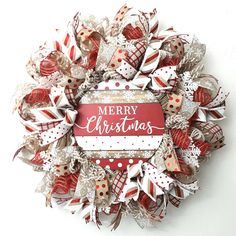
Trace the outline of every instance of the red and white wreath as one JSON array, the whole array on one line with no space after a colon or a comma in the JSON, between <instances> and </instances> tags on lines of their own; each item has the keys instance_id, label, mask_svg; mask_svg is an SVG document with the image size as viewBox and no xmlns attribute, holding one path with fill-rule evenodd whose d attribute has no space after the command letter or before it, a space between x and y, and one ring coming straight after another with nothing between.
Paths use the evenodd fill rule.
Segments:
<instances>
[{"instance_id":1,"label":"red and white wreath","mask_svg":"<svg viewBox=\"0 0 236 236\"><path fill-rule=\"evenodd\" d=\"M147 13L130 8L125 5L118 12L112 22L107 18L99 20L94 17L84 18L77 13L65 30L56 30L52 38L44 43L31 57L27 65L27 70L34 81L18 87L15 109L27 132L15 156L32 166L34 170L42 172L44 176L36 191L45 194L47 204L54 202L75 213L79 213L85 220L100 225L108 219L115 230L118 226L123 215L130 214L141 227L152 225L162 220L166 214L168 202L178 207L182 200L195 193L198 188L197 175L201 162L210 156L212 151L224 146L224 137L221 127L214 122L224 119L226 93L220 87L216 78L203 72L201 61L206 51L205 45L192 36L178 33L172 28L160 31L156 9Z\"/></svg>"}]
</instances>

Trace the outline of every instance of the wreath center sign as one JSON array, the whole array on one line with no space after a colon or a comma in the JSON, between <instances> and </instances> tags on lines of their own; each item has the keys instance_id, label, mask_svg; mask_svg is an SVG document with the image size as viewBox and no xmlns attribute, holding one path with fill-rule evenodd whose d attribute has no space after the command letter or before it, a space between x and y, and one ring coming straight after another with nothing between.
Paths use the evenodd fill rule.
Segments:
<instances>
[{"instance_id":1,"label":"wreath center sign","mask_svg":"<svg viewBox=\"0 0 236 236\"><path fill-rule=\"evenodd\" d=\"M85 18L79 13L75 15L64 30L57 29L52 39L48 40L33 53L27 65L27 70L34 83L27 83L19 87L16 94L15 109L26 132L22 143L14 155L44 175L36 190L46 196L46 205L59 204L73 213L77 213L87 222L93 222L98 226L102 224L104 216L108 215L113 229L118 227L123 216L131 215L140 227L155 225L163 219L167 212L168 203L178 207L182 201L198 190L198 173L203 162L211 156L212 152L224 146L224 134L218 122L225 118L224 114L228 93L224 91L215 77L203 72L202 60L206 51L206 46L198 41L195 37L188 34L176 32L172 27L160 31L157 9L147 13L123 5L112 21L107 18L99 19L93 17Z\"/></svg>"},{"instance_id":2,"label":"wreath center sign","mask_svg":"<svg viewBox=\"0 0 236 236\"><path fill-rule=\"evenodd\" d=\"M77 142L83 149L86 154L91 156L91 160L103 167L114 169L125 170L129 164L141 163L148 159L152 156L159 146L164 132L164 115L161 106L154 95L149 91L143 91L134 86L129 82L122 80L111 80L99 83L96 89L91 90L84 95L79 104L77 110L78 114L74 126L74 134Z\"/></svg>"}]
</instances>

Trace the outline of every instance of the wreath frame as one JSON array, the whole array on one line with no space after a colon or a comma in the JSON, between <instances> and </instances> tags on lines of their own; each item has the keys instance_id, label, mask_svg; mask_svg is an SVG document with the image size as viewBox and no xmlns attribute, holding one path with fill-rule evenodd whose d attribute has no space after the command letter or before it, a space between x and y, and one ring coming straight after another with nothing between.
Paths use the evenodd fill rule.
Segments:
<instances>
[{"instance_id":1,"label":"wreath frame","mask_svg":"<svg viewBox=\"0 0 236 236\"><path fill-rule=\"evenodd\" d=\"M168 202L178 207L181 201L190 195L194 194L198 188L196 175L202 162L208 158L213 150L224 146L224 139L223 132L220 126L213 122L224 119L225 103L228 93L224 92L218 82L213 76L202 73L203 69L201 62L206 50L205 45L201 44L195 37L191 38L188 34L179 34L171 28L159 32L157 14L155 9L150 13L137 11L125 5L117 12L114 21L110 24L107 18L97 22L94 18L82 19L79 13L75 15L65 32L58 31L55 39L47 42L38 49L31 57L27 65L27 71L37 84L26 84L19 87L17 92L15 109L18 113L21 121L30 135L24 136L24 141L14 155L33 167L37 171L44 171L45 175L37 190L45 195L47 205L52 206L51 202L52 198L57 202L74 213L79 211L87 223L92 221L101 226L100 214L114 215L111 224L115 230L118 226L122 215L131 214L140 227L153 225L162 220L166 214ZM72 130L77 113L75 109L84 94L99 83L113 79L121 81L125 79L142 89L151 91L160 103L165 113L165 125L166 131L160 146L146 162L128 166L127 171L121 172L103 168L87 158L81 147L77 146ZM123 56L114 62L114 58L107 55L106 46L113 52L112 56L119 53ZM145 48L140 57L132 61L132 54ZM155 182L154 177L163 178L169 183L162 184ZM59 126L62 131L57 132L59 136L52 140ZM129 74L126 78L123 70L129 68ZM175 163L174 167L167 167L170 160ZM170 77L166 79L163 69L167 70ZM109 41L103 40L105 35L109 35ZM180 106L172 101L182 101ZM50 118L40 117L42 113ZM53 154L59 160L52 160ZM128 63L128 67L124 66L124 61ZM120 67L122 71L118 73ZM101 192L97 190L103 188ZM118 183L121 187L117 188Z\"/></svg>"}]
</instances>

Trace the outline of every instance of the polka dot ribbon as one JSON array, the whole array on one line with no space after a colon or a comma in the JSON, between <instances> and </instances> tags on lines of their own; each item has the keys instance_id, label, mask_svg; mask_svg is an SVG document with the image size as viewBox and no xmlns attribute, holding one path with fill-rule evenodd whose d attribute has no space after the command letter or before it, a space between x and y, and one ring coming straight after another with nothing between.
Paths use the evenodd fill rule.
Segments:
<instances>
[{"instance_id":1,"label":"polka dot ribbon","mask_svg":"<svg viewBox=\"0 0 236 236\"><path fill-rule=\"evenodd\" d=\"M167 114L171 115L174 114L178 113L182 104L182 102L183 96L180 94L170 93L172 94L168 95L168 102L164 112Z\"/></svg>"},{"instance_id":2,"label":"polka dot ribbon","mask_svg":"<svg viewBox=\"0 0 236 236\"><path fill-rule=\"evenodd\" d=\"M48 107L33 109L31 111L35 117L35 121L28 121L24 122L27 131L35 133L39 133L39 137L41 140L41 146L47 145L59 139L65 135L69 131L73 125L77 114L77 112L68 100L63 88L52 87L50 93L50 98L53 105L52 107ZM41 130L45 130L42 133Z\"/></svg>"}]
</instances>

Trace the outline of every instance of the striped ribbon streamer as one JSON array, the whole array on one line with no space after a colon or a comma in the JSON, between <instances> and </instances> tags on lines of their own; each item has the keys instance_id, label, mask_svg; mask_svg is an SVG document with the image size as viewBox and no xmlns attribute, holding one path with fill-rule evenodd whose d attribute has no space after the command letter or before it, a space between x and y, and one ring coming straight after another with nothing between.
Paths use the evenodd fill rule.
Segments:
<instances>
[{"instance_id":1,"label":"striped ribbon streamer","mask_svg":"<svg viewBox=\"0 0 236 236\"><path fill-rule=\"evenodd\" d=\"M135 178L139 178L143 176L142 169L142 164L140 163L129 166L131 165L127 166L127 170L128 174L126 178L126 180L120 195L119 197L119 201L128 201L131 199L137 200L139 195L140 189L139 185L137 181L133 181L130 179Z\"/></svg>"},{"instance_id":2,"label":"striped ribbon streamer","mask_svg":"<svg viewBox=\"0 0 236 236\"><path fill-rule=\"evenodd\" d=\"M86 197L84 198L74 198L68 201L66 205L65 204L65 209L67 209L72 212L76 213L79 212L81 213L81 217L85 219L85 220L89 220L92 219L92 212L94 208L93 204L90 204L90 203Z\"/></svg>"},{"instance_id":3,"label":"striped ribbon streamer","mask_svg":"<svg viewBox=\"0 0 236 236\"><path fill-rule=\"evenodd\" d=\"M47 107L35 109L31 110L35 117L35 121L22 121L27 131L33 133L39 133L39 137L41 140L41 146L47 145L61 138L70 130L74 123L77 113L77 112L68 100L66 95L64 92L65 88L52 87L50 93L50 97L53 107ZM48 128L45 131L41 132L41 127L44 126ZM49 125L54 123L56 124L52 127Z\"/></svg>"},{"instance_id":4,"label":"striped ribbon streamer","mask_svg":"<svg viewBox=\"0 0 236 236\"><path fill-rule=\"evenodd\" d=\"M67 56L68 59L73 62L77 61L81 56L81 51L77 45L76 41L75 36L71 27L70 23L68 26L68 29L64 31L57 29L55 32L55 34L52 40L46 42L45 45L53 51L60 51Z\"/></svg>"},{"instance_id":5,"label":"striped ribbon streamer","mask_svg":"<svg viewBox=\"0 0 236 236\"><path fill-rule=\"evenodd\" d=\"M161 57L164 52L161 50L160 49L163 43L169 39L171 37L179 35L172 29L174 28L170 28L166 30L160 32L158 37L155 37L150 31L150 39L145 53L144 58L140 67L140 71L144 74L149 74L155 71L159 63Z\"/></svg>"},{"instance_id":6,"label":"striped ribbon streamer","mask_svg":"<svg viewBox=\"0 0 236 236\"><path fill-rule=\"evenodd\" d=\"M184 184L178 181L177 181L174 183L175 185L172 190L171 190L169 194L170 194L178 199L184 199L188 197L189 195L194 194L196 190L198 190L199 186L198 188L198 182L196 181L193 182L188 184Z\"/></svg>"},{"instance_id":7,"label":"striped ribbon streamer","mask_svg":"<svg viewBox=\"0 0 236 236\"><path fill-rule=\"evenodd\" d=\"M198 112L198 118L196 120L204 122L211 121L221 120L225 118L224 114L225 110L226 109L224 105L222 106L213 108L203 107L199 107Z\"/></svg>"},{"instance_id":8,"label":"striped ribbon streamer","mask_svg":"<svg viewBox=\"0 0 236 236\"><path fill-rule=\"evenodd\" d=\"M42 61L46 59L51 53L55 51L59 51L63 53L71 62L75 62L81 58L81 51L79 47L77 45L75 36L73 31L73 27L72 24L69 24L66 30L62 30L56 29L51 39L45 42L39 50L32 54L31 59L35 63L37 71L43 73L41 66L40 66Z\"/></svg>"},{"instance_id":9,"label":"striped ribbon streamer","mask_svg":"<svg viewBox=\"0 0 236 236\"><path fill-rule=\"evenodd\" d=\"M205 106L203 107L200 106L198 109L198 116L197 120L200 121L204 122L211 121L221 120L225 118L224 113L226 108L225 105L225 101L227 97L230 94L223 91L222 87L219 87L216 95L212 101Z\"/></svg>"},{"instance_id":10,"label":"striped ribbon streamer","mask_svg":"<svg viewBox=\"0 0 236 236\"><path fill-rule=\"evenodd\" d=\"M169 39L174 36L180 35L174 31L172 27L166 30L160 31L158 37L156 37L156 34L158 22L155 11L154 11L153 15L150 19L150 25L149 40L147 48L142 62L138 72L135 76L132 82L137 86L145 89L151 80L150 87L155 90L166 89L171 89L172 87L167 82L168 79L175 79L177 76L175 72L176 67L171 67L171 73L167 73L169 77L172 73L172 78L166 78L167 74L161 73L163 68L157 69L160 59L168 53L160 49L163 43Z\"/></svg>"},{"instance_id":11,"label":"striped ribbon streamer","mask_svg":"<svg viewBox=\"0 0 236 236\"><path fill-rule=\"evenodd\" d=\"M128 175L126 180L126 184L125 184L119 197L119 201L128 201L131 199L137 200L139 193L141 190L145 192L153 201L156 201L157 196L162 195L168 190L170 189L170 185L172 184L174 180L168 176L163 173L159 173L158 169L154 166L151 164L147 162L143 163L140 163L130 166L127 167ZM137 181L132 181L133 178L137 178Z\"/></svg>"},{"instance_id":12,"label":"striped ribbon streamer","mask_svg":"<svg viewBox=\"0 0 236 236\"><path fill-rule=\"evenodd\" d=\"M168 176L163 173L159 173L157 169L152 165L151 164L146 162L146 163L143 164L144 168L144 172L145 174L141 181L141 186L143 191L154 201L156 201L156 197L159 195L163 195L166 190L167 192L170 188L171 183L172 184L174 180Z\"/></svg>"},{"instance_id":13,"label":"striped ribbon streamer","mask_svg":"<svg viewBox=\"0 0 236 236\"><path fill-rule=\"evenodd\" d=\"M212 108L218 106L219 106L224 103L224 102L229 94L230 93L227 93L220 87L215 98L208 104L207 103L207 107Z\"/></svg>"},{"instance_id":14,"label":"striped ribbon streamer","mask_svg":"<svg viewBox=\"0 0 236 236\"><path fill-rule=\"evenodd\" d=\"M158 69L151 73L147 75L144 74L140 71L137 73L132 81L133 84L139 87L142 87L142 89L145 89L150 82L150 86L149 87L154 90L163 90L172 89L172 87L168 82L168 81L173 80L177 78L177 75L175 71L176 70L176 66L166 66L168 67L163 67L159 69Z\"/></svg>"},{"instance_id":15,"label":"striped ribbon streamer","mask_svg":"<svg viewBox=\"0 0 236 236\"><path fill-rule=\"evenodd\" d=\"M78 198L74 198L70 200L66 203L65 208L66 209L70 210L72 212L78 212L82 209L84 201L82 200L84 199Z\"/></svg>"},{"instance_id":16,"label":"striped ribbon streamer","mask_svg":"<svg viewBox=\"0 0 236 236\"><path fill-rule=\"evenodd\" d=\"M155 38L157 35L159 22L158 19L157 10L155 9L154 8L153 12L152 12L148 14L149 22L149 33L151 33Z\"/></svg>"}]
</instances>

